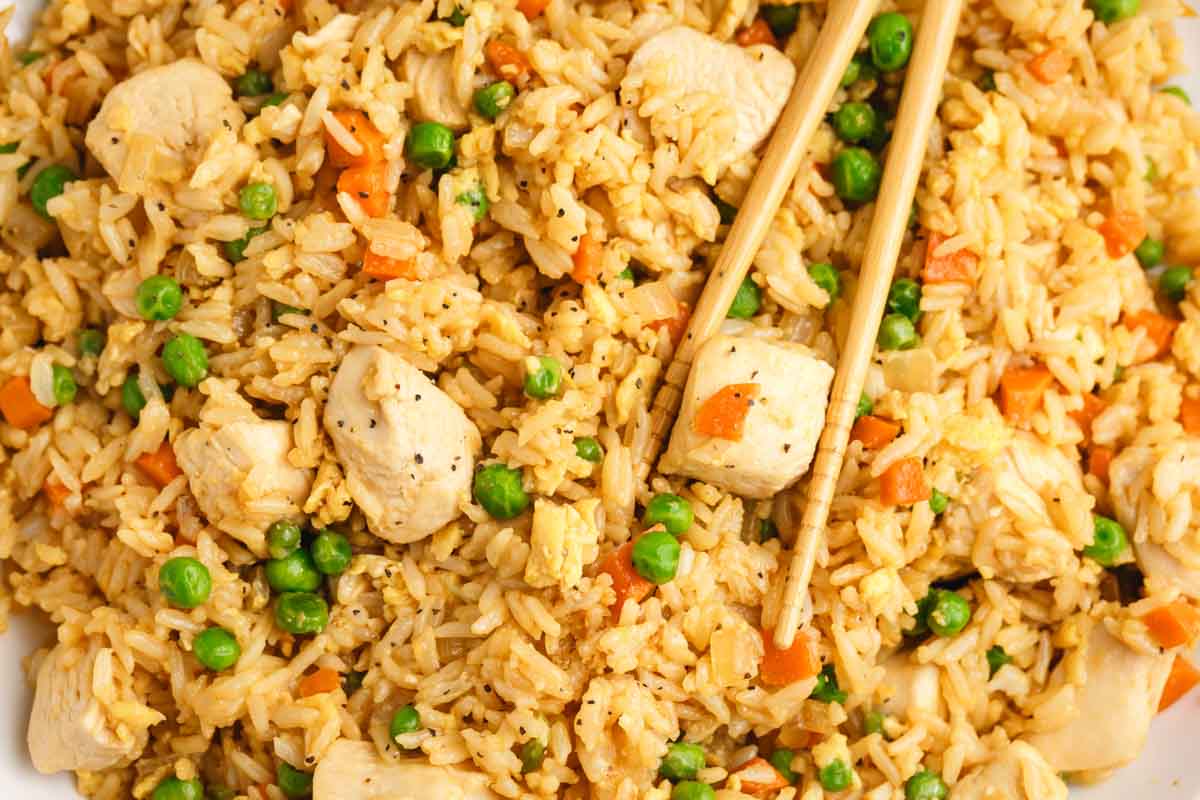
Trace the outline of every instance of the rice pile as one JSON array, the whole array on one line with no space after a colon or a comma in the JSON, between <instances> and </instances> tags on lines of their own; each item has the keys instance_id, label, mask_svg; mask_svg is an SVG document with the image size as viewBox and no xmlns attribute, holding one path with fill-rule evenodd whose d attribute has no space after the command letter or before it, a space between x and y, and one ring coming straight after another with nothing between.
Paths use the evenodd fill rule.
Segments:
<instances>
[{"instance_id":1,"label":"rice pile","mask_svg":"<svg viewBox=\"0 0 1200 800\"><path fill-rule=\"evenodd\" d=\"M508 0L464 2L462 27L449 24L453 1L257 0L235 3L131 0L114 5L52 0L29 48L46 54L24 66L1 44L0 142L20 143L0 160L0 382L27 375L35 397L48 401L54 364L73 369L80 394L28 431L0 422L0 614L38 608L57 625L59 669L84 668L120 759L76 772L80 794L96 798L146 797L169 774L255 800L279 800L278 763L309 772L340 739L369 741L384 760L415 758L481 773L499 797L669 798L672 786L656 773L673 740L703 743L708 762L697 776L729 800L744 796L737 768L782 746L795 750L796 783L775 796L816 800L820 769L839 757L854 770L847 797L898 798L911 774L928 768L952 786L1013 741L1072 720L1084 670L1052 678L1099 624L1137 652L1158 653L1142 617L1198 590L1200 446L1180 411L1200 399L1200 282L1177 304L1164 302L1132 253L1113 257L1100 230L1114 208L1138 217L1176 265L1200 260L1200 119L1177 97L1155 89L1182 68L1178 0L1143 0L1139 15L1107 27L1079 0L977 0L966 7L897 276L919 277L933 233L940 253L974 253L972 279L924 286L917 348L876 353L866 386L876 414L903 426L895 440L874 450L852 441L811 588L811 626L822 662L833 665L845 702L811 699L815 678L776 688L759 680L762 634L779 603L783 542L759 535L769 517L789 539L804 492L749 502L702 483L634 475L648 438L648 407L671 354L671 299L693 304L726 231L714 198L738 206L756 166L755 154L729 163L726 145L734 124L721 97L646 81L621 91L627 61L648 36L680 22L729 41L759 13L755 0L553 2L531 22ZM480 430L483 459L522 470L531 511L502 522L471 501L429 538L399 546L370 534L321 420L331 381L348 350L379 344L431 376ZM259 538L230 536L202 514L184 475L158 487L133 462L198 425L221 426L250 413L289 424L288 463L313 477L299 510L316 526L347 533L356 553L349 570L327 582L331 624L318 636L296 637L275 626ZM753 265L764 303L753 319L726 321L724 333L799 341L834 364L849 318L871 207L846 208L826 174L838 140L824 124ZM218 132L186 172L133 145L119 181L88 155L82 136L107 93L137 71L192 57L232 81L252 66L272 74L281 104L242 97L245 125ZM675 579L612 619L613 590L598 561L641 530L639 507L663 490L686 497L695 511ZM361 109L384 136L393 213L375 219L335 187L325 142L349 136L330 111ZM1143 593L1119 603L1114 574L1080 553L1093 540L1092 512L1119 519L1136 545L1174 561L1175 580L1147 570ZM473 91L491 79L483 48L498 37L524 53L533 72L496 123L470 111ZM946 581L971 603L971 622L958 636L904 642L922 597ZM460 134L457 165L441 177L406 162L403 141L417 120L447 122ZM210 600L192 611L169 607L158 588L158 568L175 556L197 557L213 576ZM908 457L922 462L926 483L951 499L946 511L880 503L879 477ZM867 733L866 717L903 689L895 659L936 676L936 701ZM1043 364L1054 380L1028 418L1006 420L996 394L1006 369ZM211 378L171 393L158 353L180 331L206 343ZM140 281L159 272L175 276L187 293L181 314L167 323L141 319L133 298ZM223 247L259 225L237 211L237 189L254 180L274 186L279 212L232 263ZM192 656L193 638L213 624L234 633L243 650L235 670L211 673ZM521 393L528 356L555 356L570 376L560 396L538 401ZM36 174L55 163L82 174L39 216L28 199ZM806 3L783 52L802 67L824 12ZM361 684L303 696L298 683L316 668L361 675ZM1026 63L1052 46L1070 57L1070 74L1049 86ZM367 252L411 263L412 275L383 283L361 273ZM572 280L573 256L585 235L601 243L598 280ZM1132 319L1156 307L1179 323L1162 351ZM823 261L841 270L843 291L833 304L805 267ZM389 740L391 713L409 702L420 712L421 731ZM122 408L121 386L134 373L147 403L135 422ZM478 226L457 196L479 183L491 206ZM88 326L107 333L99 356L81 356L76 334ZM533 739L546 745L541 767L523 773L519 749ZM577 456L575 439L591 435L604 449L600 464ZM871 82L838 91L835 106L872 94ZM1045 798L1065 791L1052 770L1036 776ZM991 674L986 654L999 645L1011 661ZM920 3L886 3L919 24ZM1081 415L1087 394L1103 402L1093 421ZM1089 465L1098 448L1113 457L1106 473ZM29 656L31 678L52 650Z\"/></svg>"}]
</instances>

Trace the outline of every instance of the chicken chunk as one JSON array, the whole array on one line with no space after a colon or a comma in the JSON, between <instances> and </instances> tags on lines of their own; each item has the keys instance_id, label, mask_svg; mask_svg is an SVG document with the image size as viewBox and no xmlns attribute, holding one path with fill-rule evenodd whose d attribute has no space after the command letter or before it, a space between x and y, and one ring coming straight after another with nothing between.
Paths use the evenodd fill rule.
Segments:
<instances>
[{"instance_id":1,"label":"chicken chunk","mask_svg":"<svg viewBox=\"0 0 1200 800\"><path fill-rule=\"evenodd\" d=\"M195 60L182 59L169 64L141 71L115 86L106 96L97 114L88 127L84 143L123 191L137 191L148 179L177 180L184 178L203 153L215 133L223 129L238 133L245 117L233 98L230 86L218 72Z\"/></svg>"},{"instance_id":2,"label":"chicken chunk","mask_svg":"<svg viewBox=\"0 0 1200 800\"><path fill-rule=\"evenodd\" d=\"M456 403L428 378L402 358L378 346L359 345L345 356L333 381L323 419L345 471L350 494L366 516L369 527L377 536L398 543L414 542L429 535L458 515L460 502L469 495L474 462L482 443L477 429Z\"/></svg>"},{"instance_id":3,"label":"chicken chunk","mask_svg":"<svg viewBox=\"0 0 1200 800\"><path fill-rule=\"evenodd\" d=\"M178 436L174 444L175 455L199 507L211 524L241 541L258 555L266 554L265 531L277 519L302 517L301 509L312 484L312 471L292 466L287 457L292 445L291 425L285 421L261 420L248 410L243 416L219 425L206 421Z\"/></svg>"},{"instance_id":4,"label":"chicken chunk","mask_svg":"<svg viewBox=\"0 0 1200 800\"><path fill-rule=\"evenodd\" d=\"M1098 620L1092 627L1082 651L1063 659L1051 675L1050 684L1063 683L1081 666L1084 672L1083 684L1075 689L1077 715L1063 727L1027 736L1027 741L1038 749L1055 771L1105 771L1117 768L1133 760L1144 744L1174 657L1170 654L1147 654L1134 651L1110 633ZM1072 661L1082 657L1082 665Z\"/></svg>"},{"instance_id":5,"label":"chicken chunk","mask_svg":"<svg viewBox=\"0 0 1200 800\"><path fill-rule=\"evenodd\" d=\"M497 796L489 790L487 778L483 774L455 766L434 766L419 760L394 760L381 758L371 743L343 739L331 744L315 770L312 796L317 800L424 800L431 797L440 800L496 800Z\"/></svg>"},{"instance_id":6,"label":"chicken chunk","mask_svg":"<svg viewBox=\"0 0 1200 800\"><path fill-rule=\"evenodd\" d=\"M1066 800L1068 793L1066 786L1059 776L1035 748L1023 742L1013 742L996 753L989 761L965 775L953 788L950 793L951 800Z\"/></svg>"},{"instance_id":7,"label":"chicken chunk","mask_svg":"<svg viewBox=\"0 0 1200 800\"><path fill-rule=\"evenodd\" d=\"M725 158L730 163L749 153L765 140L776 122L788 97L795 79L796 70L791 60L776 48L766 45L743 47L723 42L689 27L677 26L660 32L643 42L629 62L621 88L623 97L638 97L652 93L650 88L656 86L683 96L700 93L714 94L733 111L735 121Z\"/></svg>"},{"instance_id":8,"label":"chicken chunk","mask_svg":"<svg viewBox=\"0 0 1200 800\"><path fill-rule=\"evenodd\" d=\"M67 770L102 770L129 760L141 753L148 739L148 728L163 717L139 703L131 702L126 707L127 719L117 720L94 692L93 684L98 662L103 661L102 674L111 675L114 685L128 676L110 651L94 641L78 644L59 643L43 660L37 672L36 685L27 738L32 763L39 772L46 774Z\"/></svg>"},{"instance_id":9,"label":"chicken chunk","mask_svg":"<svg viewBox=\"0 0 1200 800\"><path fill-rule=\"evenodd\" d=\"M701 479L746 497L767 498L779 492L802 475L810 465L824 421L833 368L799 344L716 335L699 349L685 388L681 409L660 467L661 471ZM700 408L722 388L736 384L753 384L758 387L745 418L740 440L705 435L696 428Z\"/></svg>"},{"instance_id":10,"label":"chicken chunk","mask_svg":"<svg viewBox=\"0 0 1200 800\"><path fill-rule=\"evenodd\" d=\"M923 715L937 716L942 707L938 667L932 664L916 664L907 652L898 652L884 662L885 678L880 687L886 697L882 704L882 711L889 716L916 721Z\"/></svg>"},{"instance_id":11,"label":"chicken chunk","mask_svg":"<svg viewBox=\"0 0 1200 800\"><path fill-rule=\"evenodd\" d=\"M1166 546L1148 541L1134 543L1134 551L1138 566L1149 581L1173 588L1192 598L1200 598L1200 569L1188 565ZM1173 548L1189 556L1191 561L1200 560L1195 553L1194 548L1188 546L1190 542L1186 541L1173 543Z\"/></svg>"}]
</instances>

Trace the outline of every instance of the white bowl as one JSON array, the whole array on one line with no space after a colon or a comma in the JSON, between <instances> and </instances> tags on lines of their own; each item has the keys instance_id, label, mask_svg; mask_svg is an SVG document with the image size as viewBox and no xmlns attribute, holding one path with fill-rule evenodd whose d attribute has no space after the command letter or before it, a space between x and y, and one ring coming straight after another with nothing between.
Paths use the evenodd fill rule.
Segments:
<instances>
[{"instance_id":1,"label":"white bowl","mask_svg":"<svg viewBox=\"0 0 1200 800\"><path fill-rule=\"evenodd\" d=\"M30 765L25 740L31 696L20 662L37 647L53 643L53 628L32 614L14 614L12 628L0 638L0 708L3 721L0 731L0 788L14 798L46 800L80 800L69 775L41 776ZM1147 745L1136 762L1102 784L1093 787L1072 789L1072 797L1082 800L1124 800L1153 797L1157 800L1200 800L1200 761L1193 744L1200 731L1200 692L1193 692L1155 719ZM1172 82L1184 86L1193 97L1200 98L1200 19L1189 19L1178 23L1184 37L1191 74ZM13 42L26 38L42 0L15 0L17 12L6 33Z\"/></svg>"}]
</instances>

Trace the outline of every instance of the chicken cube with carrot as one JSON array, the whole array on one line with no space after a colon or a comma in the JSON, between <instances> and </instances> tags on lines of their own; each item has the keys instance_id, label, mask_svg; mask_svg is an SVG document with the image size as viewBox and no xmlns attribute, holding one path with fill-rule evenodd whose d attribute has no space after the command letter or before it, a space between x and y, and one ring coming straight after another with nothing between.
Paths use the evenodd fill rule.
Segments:
<instances>
[{"instance_id":1,"label":"chicken cube with carrot","mask_svg":"<svg viewBox=\"0 0 1200 800\"><path fill-rule=\"evenodd\" d=\"M735 493L754 498L770 497L798 479L809 467L823 424L833 369L807 349L797 344L721 335L711 339L700 348L685 387L681 409L661 466L662 471L707 481Z\"/></svg>"}]
</instances>

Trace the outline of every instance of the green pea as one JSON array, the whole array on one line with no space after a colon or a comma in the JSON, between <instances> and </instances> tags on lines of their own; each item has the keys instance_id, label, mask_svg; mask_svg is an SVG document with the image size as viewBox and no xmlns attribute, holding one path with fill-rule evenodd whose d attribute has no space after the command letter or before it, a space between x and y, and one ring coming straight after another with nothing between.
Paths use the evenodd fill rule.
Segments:
<instances>
[{"instance_id":1,"label":"green pea","mask_svg":"<svg viewBox=\"0 0 1200 800\"><path fill-rule=\"evenodd\" d=\"M288 99L289 95L287 92L274 92L267 96L260 104L260 109L271 106L278 106L283 104Z\"/></svg>"},{"instance_id":2,"label":"green pea","mask_svg":"<svg viewBox=\"0 0 1200 800\"><path fill-rule=\"evenodd\" d=\"M961 632L969 622L971 617L971 609L967 600L955 592L947 590L936 589L929 592L934 598L928 609L926 623L929 629L935 634L942 637L949 637L954 636Z\"/></svg>"},{"instance_id":3,"label":"green pea","mask_svg":"<svg viewBox=\"0 0 1200 800\"><path fill-rule=\"evenodd\" d=\"M241 656L241 648L235 636L224 628L213 626L198 634L193 641L193 652L199 662L208 669L214 671L223 671L233 666Z\"/></svg>"},{"instance_id":4,"label":"green pea","mask_svg":"<svg viewBox=\"0 0 1200 800\"><path fill-rule=\"evenodd\" d=\"M833 116L833 125L835 132L840 139L847 142L856 143L866 138L875 127L877 114L874 108L867 103L859 102L844 103Z\"/></svg>"},{"instance_id":5,"label":"green pea","mask_svg":"<svg viewBox=\"0 0 1200 800\"><path fill-rule=\"evenodd\" d=\"M875 734L884 735L884 729L885 715L881 712L877 710L871 710L866 713L864 717L864 730L867 735Z\"/></svg>"},{"instance_id":6,"label":"green pea","mask_svg":"<svg viewBox=\"0 0 1200 800\"><path fill-rule=\"evenodd\" d=\"M779 531L775 522L771 518L766 518L760 521L759 530L759 540L761 544L771 540L779 537Z\"/></svg>"},{"instance_id":7,"label":"green pea","mask_svg":"<svg viewBox=\"0 0 1200 800\"><path fill-rule=\"evenodd\" d=\"M206 349L199 339L189 333L180 333L166 343L162 352L162 362L166 371L178 385L186 387L196 387L208 374L208 359Z\"/></svg>"},{"instance_id":8,"label":"green pea","mask_svg":"<svg viewBox=\"0 0 1200 800\"><path fill-rule=\"evenodd\" d=\"M413 705L405 705L395 711L390 721L389 728L389 735L393 740L398 736L415 732L421 729L421 720L418 712Z\"/></svg>"},{"instance_id":9,"label":"green pea","mask_svg":"<svg viewBox=\"0 0 1200 800\"><path fill-rule=\"evenodd\" d=\"M922 770L913 774L905 783L905 800L946 800L949 793L948 787L938 774L926 769Z\"/></svg>"},{"instance_id":10,"label":"green pea","mask_svg":"<svg viewBox=\"0 0 1200 800\"><path fill-rule=\"evenodd\" d=\"M1191 103L1190 97L1186 91L1181 87L1175 86L1169 86L1159 89L1161 93L1172 95L1177 97L1190 107Z\"/></svg>"},{"instance_id":11,"label":"green pea","mask_svg":"<svg viewBox=\"0 0 1200 800\"><path fill-rule=\"evenodd\" d=\"M777 749L772 753L768 759L769 762L789 784L796 782L798 775L792 770L791 765L795 757L794 751L787 749Z\"/></svg>"},{"instance_id":12,"label":"green pea","mask_svg":"<svg viewBox=\"0 0 1200 800\"><path fill-rule=\"evenodd\" d=\"M818 674L815 686L809 695L810 699L825 703L844 703L849 695L840 689L834 664L825 664Z\"/></svg>"},{"instance_id":13,"label":"green pea","mask_svg":"<svg viewBox=\"0 0 1200 800\"><path fill-rule=\"evenodd\" d=\"M1149 269L1161 263L1165 254L1165 250L1164 243L1149 236L1146 236L1134 251L1135 256L1143 268Z\"/></svg>"},{"instance_id":14,"label":"green pea","mask_svg":"<svg viewBox=\"0 0 1200 800\"><path fill-rule=\"evenodd\" d=\"M720 223L723 225L731 225L734 221L738 212L738 208L722 199L714 193L713 196L713 201L718 211Z\"/></svg>"},{"instance_id":15,"label":"green pea","mask_svg":"<svg viewBox=\"0 0 1200 800\"><path fill-rule=\"evenodd\" d=\"M673 580L677 572L681 548L678 539L670 533L660 530L654 530L644 534L636 540L632 549L632 562L635 569L641 577L657 585L661 585Z\"/></svg>"},{"instance_id":16,"label":"green pea","mask_svg":"<svg viewBox=\"0 0 1200 800\"><path fill-rule=\"evenodd\" d=\"M169 604L177 608L190 609L200 606L207 601L211 593L212 581L209 571L201 562L194 558L185 556L179 556L167 560L159 570L158 583L161 592Z\"/></svg>"},{"instance_id":17,"label":"green pea","mask_svg":"<svg viewBox=\"0 0 1200 800\"><path fill-rule=\"evenodd\" d=\"M531 369L529 364L526 365L526 374L524 380L524 391L527 396L536 399L548 399L557 395L561 389L562 377L562 367L558 360L549 356L541 356L536 358L536 368Z\"/></svg>"},{"instance_id":18,"label":"green pea","mask_svg":"<svg viewBox=\"0 0 1200 800\"><path fill-rule=\"evenodd\" d=\"M292 314L305 315L309 314L308 310L274 301L272 301L272 320L278 322L282 316Z\"/></svg>"},{"instance_id":19,"label":"green pea","mask_svg":"<svg viewBox=\"0 0 1200 800\"><path fill-rule=\"evenodd\" d=\"M997 86L995 80L995 74L993 70L985 70L976 83L977 87L984 92L993 92L997 90Z\"/></svg>"},{"instance_id":20,"label":"green pea","mask_svg":"<svg viewBox=\"0 0 1200 800\"><path fill-rule=\"evenodd\" d=\"M227 259L234 263L238 262L244 259L244 252L248 246L251 239L267 230L266 226L261 226L248 229L247 233L242 237L236 240L223 242L223 251Z\"/></svg>"},{"instance_id":21,"label":"green pea","mask_svg":"<svg viewBox=\"0 0 1200 800\"><path fill-rule=\"evenodd\" d=\"M1088 6L1093 12L1097 20L1108 25L1118 22L1133 16L1139 11L1140 4L1139 0L1088 0Z\"/></svg>"},{"instance_id":22,"label":"green pea","mask_svg":"<svg viewBox=\"0 0 1200 800\"><path fill-rule=\"evenodd\" d=\"M786 38L797 28L800 6L794 5L762 5L759 10L760 14L771 30L774 36L780 39Z\"/></svg>"},{"instance_id":23,"label":"green pea","mask_svg":"<svg viewBox=\"0 0 1200 800\"><path fill-rule=\"evenodd\" d=\"M347 569L353 557L353 550L346 536L331 530L326 529L316 536L312 543L311 548L312 559L317 569L325 575L338 575Z\"/></svg>"},{"instance_id":24,"label":"green pea","mask_svg":"<svg viewBox=\"0 0 1200 800\"><path fill-rule=\"evenodd\" d=\"M736 292L727 312L727 318L748 319L757 314L761 307L762 301L761 288L748 276L743 279Z\"/></svg>"},{"instance_id":25,"label":"green pea","mask_svg":"<svg viewBox=\"0 0 1200 800\"><path fill-rule=\"evenodd\" d=\"M887 123L889 118L884 112L880 112L875 115L873 127L860 144L875 153L881 152L891 138L891 132L888 128ZM915 212L915 207L909 218L909 226L915 224L914 216Z\"/></svg>"},{"instance_id":26,"label":"green pea","mask_svg":"<svg viewBox=\"0 0 1200 800\"><path fill-rule=\"evenodd\" d=\"M671 493L658 493L646 505L642 518L643 523L647 528L661 523L668 533L677 536L683 534L692 526L694 516L690 501Z\"/></svg>"},{"instance_id":27,"label":"green pea","mask_svg":"<svg viewBox=\"0 0 1200 800\"><path fill-rule=\"evenodd\" d=\"M1093 543L1083 548L1083 554L1105 567L1114 566L1128 547L1128 539L1124 529L1117 521L1098 515L1093 515L1094 525L1094 532Z\"/></svg>"},{"instance_id":28,"label":"green pea","mask_svg":"<svg viewBox=\"0 0 1200 800\"><path fill-rule=\"evenodd\" d=\"M360 671L349 671L343 679L342 686L343 691L348 697L362 687L365 676L365 673Z\"/></svg>"},{"instance_id":29,"label":"green pea","mask_svg":"<svg viewBox=\"0 0 1200 800\"><path fill-rule=\"evenodd\" d=\"M545 745L541 740L535 739L530 739L523 743L519 755L522 764L521 773L526 774L539 770L544 762L545 752Z\"/></svg>"},{"instance_id":30,"label":"green pea","mask_svg":"<svg viewBox=\"0 0 1200 800\"><path fill-rule=\"evenodd\" d=\"M198 779L193 779L185 781L173 776L165 779L158 784L151 794L151 800L204 800L204 787Z\"/></svg>"},{"instance_id":31,"label":"green pea","mask_svg":"<svg viewBox=\"0 0 1200 800\"><path fill-rule=\"evenodd\" d=\"M57 406L64 406L73 402L77 394L77 386L72 371L68 367L55 363L52 367L52 392Z\"/></svg>"},{"instance_id":32,"label":"green pea","mask_svg":"<svg viewBox=\"0 0 1200 800\"><path fill-rule=\"evenodd\" d=\"M80 355L84 357L92 357L100 355L104 348L106 341L106 337L104 332L100 330L91 328L81 330L78 334L77 342Z\"/></svg>"},{"instance_id":33,"label":"green pea","mask_svg":"<svg viewBox=\"0 0 1200 800\"><path fill-rule=\"evenodd\" d=\"M453 132L446 126L436 122L422 122L414 126L409 134L407 146L408 157L411 161L424 169L441 169L448 166L455 151L455 140Z\"/></svg>"},{"instance_id":34,"label":"green pea","mask_svg":"<svg viewBox=\"0 0 1200 800\"><path fill-rule=\"evenodd\" d=\"M860 396L859 400L856 406L855 419L871 414L873 410L873 400L864 391Z\"/></svg>"},{"instance_id":35,"label":"green pea","mask_svg":"<svg viewBox=\"0 0 1200 800\"><path fill-rule=\"evenodd\" d=\"M819 262L808 265L807 270L810 277L816 285L825 291L829 297L826 308L840 296L841 288L841 282L840 273L830 263Z\"/></svg>"},{"instance_id":36,"label":"green pea","mask_svg":"<svg viewBox=\"0 0 1200 800\"><path fill-rule=\"evenodd\" d=\"M17 152L20 143L14 141L0 145L0 154L11 154Z\"/></svg>"},{"instance_id":37,"label":"green pea","mask_svg":"<svg viewBox=\"0 0 1200 800\"><path fill-rule=\"evenodd\" d=\"M137 375L133 373L129 373L122 385L121 394L122 405L126 412L136 420L140 416L140 412L145 406L147 402L139 385Z\"/></svg>"},{"instance_id":38,"label":"green pea","mask_svg":"<svg viewBox=\"0 0 1200 800\"><path fill-rule=\"evenodd\" d=\"M670 744L667 754L663 758L660 764L659 771L660 776L673 782L694 779L700 770L705 766L706 758L703 748L696 744L681 741Z\"/></svg>"},{"instance_id":39,"label":"green pea","mask_svg":"<svg viewBox=\"0 0 1200 800\"><path fill-rule=\"evenodd\" d=\"M632 268L627 267L615 276L619 279L631 283L636 283L636 276Z\"/></svg>"},{"instance_id":40,"label":"green pea","mask_svg":"<svg viewBox=\"0 0 1200 800\"><path fill-rule=\"evenodd\" d=\"M298 635L319 633L324 630L328 623L328 605L321 596L310 592L287 592L279 596L275 603L275 620L279 627L286 632Z\"/></svg>"},{"instance_id":41,"label":"green pea","mask_svg":"<svg viewBox=\"0 0 1200 800\"><path fill-rule=\"evenodd\" d=\"M922 287L917 281L907 278L901 278L893 283L888 295L887 307L890 312L901 314L915 323L920 315L920 303L922 295Z\"/></svg>"},{"instance_id":42,"label":"green pea","mask_svg":"<svg viewBox=\"0 0 1200 800\"><path fill-rule=\"evenodd\" d=\"M269 74L263 71L255 69L250 69L237 78L234 84L235 94L240 97L256 97L269 94L274 90L273 82Z\"/></svg>"},{"instance_id":43,"label":"green pea","mask_svg":"<svg viewBox=\"0 0 1200 800\"><path fill-rule=\"evenodd\" d=\"M510 468L502 463L494 463L483 467L476 472L473 483L473 497L494 518L504 520L513 518L525 511L529 504L529 497L522 487L522 473L520 469Z\"/></svg>"},{"instance_id":44,"label":"green pea","mask_svg":"<svg viewBox=\"0 0 1200 800\"><path fill-rule=\"evenodd\" d=\"M135 294L135 305L140 315L147 320L165 321L174 318L179 312L182 306L183 292L178 282L172 277L165 275L153 275L140 282Z\"/></svg>"},{"instance_id":45,"label":"green pea","mask_svg":"<svg viewBox=\"0 0 1200 800\"><path fill-rule=\"evenodd\" d=\"M841 87L847 88L860 81L875 81L878 77L878 73L868 54L854 55L842 78Z\"/></svg>"},{"instance_id":46,"label":"green pea","mask_svg":"<svg viewBox=\"0 0 1200 800\"><path fill-rule=\"evenodd\" d=\"M47 203L64 192L66 184L78 180L78 176L68 167L56 164L45 167L36 175L30 190L30 200L36 211L46 219L53 219L47 208Z\"/></svg>"},{"instance_id":47,"label":"green pea","mask_svg":"<svg viewBox=\"0 0 1200 800\"><path fill-rule=\"evenodd\" d=\"M597 440L593 437L580 437L575 440L576 455L583 460L593 463L598 463L602 460L604 455L601 447Z\"/></svg>"},{"instance_id":48,"label":"green pea","mask_svg":"<svg viewBox=\"0 0 1200 800\"><path fill-rule=\"evenodd\" d=\"M712 787L704 783L689 780L677 783L673 788L670 796L670 800L715 800L716 794Z\"/></svg>"},{"instance_id":49,"label":"green pea","mask_svg":"<svg viewBox=\"0 0 1200 800\"><path fill-rule=\"evenodd\" d=\"M310 797L312 793L313 776L309 773L303 772L294 768L285 762L280 762L277 768L276 777L276 784L287 798L303 798Z\"/></svg>"},{"instance_id":50,"label":"green pea","mask_svg":"<svg viewBox=\"0 0 1200 800\"><path fill-rule=\"evenodd\" d=\"M862 204L874 200L878 192L882 171L878 161L868 150L858 147L842 149L834 158L831 165L831 180L837 194L844 202L852 204Z\"/></svg>"},{"instance_id":51,"label":"green pea","mask_svg":"<svg viewBox=\"0 0 1200 800\"><path fill-rule=\"evenodd\" d=\"M460 28L464 26L466 21L466 16L460 7L456 6L446 20L451 26Z\"/></svg>"},{"instance_id":52,"label":"green pea","mask_svg":"<svg viewBox=\"0 0 1200 800\"><path fill-rule=\"evenodd\" d=\"M490 207L490 203L482 185L477 185L459 194L455 199L458 204L466 206L471 210L474 221L479 223L486 216Z\"/></svg>"},{"instance_id":53,"label":"green pea","mask_svg":"<svg viewBox=\"0 0 1200 800\"><path fill-rule=\"evenodd\" d=\"M876 16L869 25L867 35L872 62L882 72L893 72L903 68L908 62L911 55L913 44L913 29L910 22L902 13L890 12Z\"/></svg>"},{"instance_id":54,"label":"green pea","mask_svg":"<svg viewBox=\"0 0 1200 800\"><path fill-rule=\"evenodd\" d=\"M839 792L845 790L851 785L853 778L853 773L850 767L841 759L834 759L819 770L818 777L822 788L830 792Z\"/></svg>"},{"instance_id":55,"label":"green pea","mask_svg":"<svg viewBox=\"0 0 1200 800\"><path fill-rule=\"evenodd\" d=\"M1174 302L1181 302L1186 295L1188 286L1192 279L1192 268L1184 266L1173 266L1164 270L1159 279L1159 288L1163 295Z\"/></svg>"},{"instance_id":56,"label":"green pea","mask_svg":"<svg viewBox=\"0 0 1200 800\"><path fill-rule=\"evenodd\" d=\"M239 193L239 208L246 217L256 220L268 220L277 213L277 196L274 187L267 183L261 182L255 182L242 187Z\"/></svg>"},{"instance_id":57,"label":"green pea","mask_svg":"<svg viewBox=\"0 0 1200 800\"><path fill-rule=\"evenodd\" d=\"M473 96L473 104L476 110L480 115L489 120L495 120L514 100L516 93L515 86L506 80L500 80L492 83L476 91Z\"/></svg>"},{"instance_id":58,"label":"green pea","mask_svg":"<svg viewBox=\"0 0 1200 800\"><path fill-rule=\"evenodd\" d=\"M40 51L34 51L25 51L18 56L18 60L22 66L27 66L43 58L45 54Z\"/></svg>"},{"instance_id":59,"label":"green pea","mask_svg":"<svg viewBox=\"0 0 1200 800\"><path fill-rule=\"evenodd\" d=\"M877 343L882 350L905 350L915 348L920 341L912 321L908 317L901 314L892 313L885 316L881 323Z\"/></svg>"},{"instance_id":60,"label":"green pea","mask_svg":"<svg viewBox=\"0 0 1200 800\"><path fill-rule=\"evenodd\" d=\"M950 498L939 490L935 488L931 490L929 502L930 510L936 515L940 515L947 509Z\"/></svg>"},{"instance_id":61,"label":"green pea","mask_svg":"<svg viewBox=\"0 0 1200 800\"><path fill-rule=\"evenodd\" d=\"M1006 652L1002 646L994 645L986 651L985 657L989 668L989 679L994 676L1001 667L1012 662L1012 658Z\"/></svg>"},{"instance_id":62,"label":"green pea","mask_svg":"<svg viewBox=\"0 0 1200 800\"><path fill-rule=\"evenodd\" d=\"M302 548L298 548L282 558L268 560L264 570L269 585L277 592L309 592L318 588L322 582L322 578L309 552Z\"/></svg>"}]
</instances>

